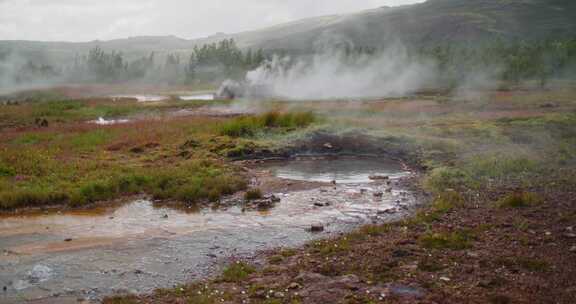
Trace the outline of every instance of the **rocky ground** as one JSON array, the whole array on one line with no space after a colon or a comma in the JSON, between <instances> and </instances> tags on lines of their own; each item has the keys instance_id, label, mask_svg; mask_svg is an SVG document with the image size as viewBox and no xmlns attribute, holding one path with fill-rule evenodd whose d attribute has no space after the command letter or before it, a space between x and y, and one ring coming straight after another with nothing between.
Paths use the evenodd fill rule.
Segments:
<instances>
[{"instance_id":1,"label":"rocky ground","mask_svg":"<svg viewBox=\"0 0 576 304\"><path fill-rule=\"evenodd\" d=\"M431 303L576 303L576 202L574 189L557 186L553 192L542 187L520 193L515 189L490 189L481 197L465 197L450 191L431 199L431 204L407 220L391 224L363 227L358 231L325 241L315 241L300 249L280 249L260 254L255 261L236 261L217 279L157 292L147 296L110 298L104 303ZM524 197L515 200L509 197Z\"/></svg>"}]
</instances>

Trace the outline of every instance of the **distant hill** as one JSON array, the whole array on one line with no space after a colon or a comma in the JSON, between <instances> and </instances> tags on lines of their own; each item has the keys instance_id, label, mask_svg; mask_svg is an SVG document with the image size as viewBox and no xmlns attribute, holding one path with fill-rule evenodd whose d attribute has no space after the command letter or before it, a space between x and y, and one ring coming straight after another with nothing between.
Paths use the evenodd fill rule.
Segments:
<instances>
[{"instance_id":1,"label":"distant hill","mask_svg":"<svg viewBox=\"0 0 576 304\"><path fill-rule=\"evenodd\" d=\"M247 33L242 33L235 36L237 40L248 46L256 46L268 49L282 49L307 50L326 40L339 39L361 46L378 47L399 39L408 45L425 45L458 42L469 42L474 43L492 38L534 40L576 36L576 1L572 0L430 0L424 3L391 8L385 7L348 15L316 18Z\"/></svg>"},{"instance_id":2,"label":"distant hill","mask_svg":"<svg viewBox=\"0 0 576 304\"><path fill-rule=\"evenodd\" d=\"M0 41L0 53L11 52L26 58L43 58L56 61L69 60L74 54L85 53L91 48L99 46L106 50L116 50L124 52L128 57L146 54L154 51L159 53L174 52L186 52L195 45L217 41L227 38L234 38L242 48L263 48L269 50L284 50L296 52L310 52L325 42L336 41L345 41L358 46L380 47L395 41L401 41L408 45L426 45L446 43L476 43L492 38L532 40L571 37L576 37L576 0L429 0L425 3L395 7L384 7L351 14L316 17L253 31L234 34L220 34L202 39L188 40L171 36L151 37L139 37L106 41L96 41L80 43L17 41Z\"/></svg>"}]
</instances>

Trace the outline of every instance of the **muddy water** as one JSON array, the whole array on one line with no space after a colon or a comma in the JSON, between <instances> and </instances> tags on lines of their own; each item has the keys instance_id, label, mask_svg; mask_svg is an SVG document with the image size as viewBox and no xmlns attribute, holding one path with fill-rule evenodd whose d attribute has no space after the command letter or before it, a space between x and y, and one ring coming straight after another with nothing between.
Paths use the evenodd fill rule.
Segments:
<instances>
[{"instance_id":1,"label":"muddy water","mask_svg":"<svg viewBox=\"0 0 576 304\"><path fill-rule=\"evenodd\" d=\"M313 239L348 230L363 223L389 220L403 216L407 206L415 202L410 195L400 191L386 192L387 184L366 183L354 173L356 184L342 184L310 190L277 194L282 200L273 208L266 211L244 211L239 207L222 210L203 210L189 213L163 208L155 208L149 200L138 200L112 210L96 210L91 212L0 218L0 284L7 287L7 291L0 295L0 303L9 303L35 299L46 299L55 303L68 299L84 299L96 301L105 295L120 292L132 292L145 293L159 287L168 287L210 275L232 257L246 256L260 250L284 246L296 246ZM293 164L276 165L280 176L282 166L296 178L301 170L311 174L310 167L297 162ZM317 223L325 224L326 232L313 235L306 229ZM388 169L380 162L380 170L375 170L372 162L372 173L401 173L397 168ZM339 171L337 177L345 176L345 171ZM330 206L316 207L319 202ZM322 175L331 173L318 169ZM357 168L362 166L362 161L357 161ZM383 192L383 197L373 195Z\"/></svg>"}]
</instances>

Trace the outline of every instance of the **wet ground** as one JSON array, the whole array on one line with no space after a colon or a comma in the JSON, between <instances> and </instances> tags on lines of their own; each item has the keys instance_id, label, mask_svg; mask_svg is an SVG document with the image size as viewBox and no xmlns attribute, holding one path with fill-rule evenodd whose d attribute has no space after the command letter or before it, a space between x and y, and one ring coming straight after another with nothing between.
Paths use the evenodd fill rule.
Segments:
<instances>
[{"instance_id":1,"label":"wet ground","mask_svg":"<svg viewBox=\"0 0 576 304\"><path fill-rule=\"evenodd\" d=\"M363 223L378 222L396 219L406 214L408 207L414 203L414 198L409 194L393 186L394 182L382 181L375 183L369 183L368 175L388 175L393 179L405 174L397 164L373 159L346 159L345 161L331 160L300 161L267 165L260 170L274 172L279 176L316 181L335 179L341 183L308 190L275 194L282 199L275 207L265 211L243 211L241 206L220 210L205 210L186 212L165 208L155 208L152 202L144 199L131 202L115 209L106 209L72 213L0 218L0 283L7 289L0 297L0 303L14 303L36 299L48 299L55 303L68 299L98 300L105 295L121 292L147 293L158 287L168 287L210 275L231 258L251 255L256 251L286 246L298 246L310 240L349 230ZM323 224L325 232L314 234L308 231L312 224Z\"/></svg>"}]
</instances>

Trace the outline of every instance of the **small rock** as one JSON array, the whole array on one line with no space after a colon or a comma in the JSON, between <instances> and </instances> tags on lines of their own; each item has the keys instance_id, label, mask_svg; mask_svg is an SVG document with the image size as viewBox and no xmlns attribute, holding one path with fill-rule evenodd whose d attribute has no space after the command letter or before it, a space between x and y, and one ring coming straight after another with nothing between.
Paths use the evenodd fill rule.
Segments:
<instances>
[{"instance_id":1,"label":"small rock","mask_svg":"<svg viewBox=\"0 0 576 304\"><path fill-rule=\"evenodd\" d=\"M74 239L70 238L67 238L63 240L66 242L70 242Z\"/></svg>"},{"instance_id":2,"label":"small rock","mask_svg":"<svg viewBox=\"0 0 576 304\"><path fill-rule=\"evenodd\" d=\"M333 149L333 145L330 143L325 143L323 146L324 148L329 149Z\"/></svg>"},{"instance_id":3,"label":"small rock","mask_svg":"<svg viewBox=\"0 0 576 304\"><path fill-rule=\"evenodd\" d=\"M405 257L412 255L410 252L404 250L398 249L392 252L392 256L396 258L400 258Z\"/></svg>"},{"instance_id":4,"label":"small rock","mask_svg":"<svg viewBox=\"0 0 576 304\"><path fill-rule=\"evenodd\" d=\"M571 252L576 253L576 246L572 246L569 250Z\"/></svg>"},{"instance_id":5,"label":"small rock","mask_svg":"<svg viewBox=\"0 0 576 304\"><path fill-rule=\"evenodd\" d=\"M375 197L379 198L383 197L384 193L382 192L376 192L372 195Z\"/></svg>"},{"instance_id":6,"label":"small rock","mask_svg":"<svg viewBox=\"0 0 576 304\"><path fill-rule=\"evenodd\" d=\"M440 277L440 280L447 282L450 282L452 280L450 278L446 277Z\"/></svg>"},{"instance_id":7,"label":"small rock","mask_svg":"<svg viewBox=\"0 0 576 304\"><path fill-rule=\"evenodd\" d=\"M313 232L323 232L324 230L324 225L320 224L313 224L312 226L311 224L310 231Z\"/></svg>"},{"instance_id":8,"label":"small rock","mask_svg":"<svg viewBox=\"0 0 576 304\"><path fill-rule=\"evenodd\" d=\"M288 287L288 289L300 289L301 287L301 285L295 282L291 283Z\"/></svg>"},{"instance_id":9,"label":"small rock","mask_svg":"<svg viewBox=\"0 0 576 304\"><path fill-rule=\"evenodd\" d=\"M382 210L378 210L377 213L379 215L389 214L393 214L397 212L397 210L393 208L389 208L389 209Z\"/></svg>"},{"instance_id":10,"label":"small rock","mask_svg":"<svg viewBox=\"0 0 576 304\"><path fill-rule=\"evenodd\" d=\"M275 298L284 298L285 296L285 294L281 292L275 292L274 295Z\"/></svg>"},{"instance_id":11,"label":"small rock","mask_svg":"<svg viewBox=\"0 0 576 304\"><path fill-rule=\"evenodd\" d=\"M315 201L314 206L319 207L325 207L330 206L330 203L324 202L316 202Z\"/></svg>"},{"instance_id":12,"label":"small rock","mask_svg":"<svg viewBox=\"0 0 576 304\"><path fill-rule=\"evenodd\" d=\"M558 106L557 104L550 102L549 103L545 103L540 105L540 108L557 108Z\"/></svg>"},{"instance_id":13,"label":"small rock","mask_svg":"<svg viewBox=\"0 0 576 304\"><path fill-rule=\"evenodd\" d=\"M318 273L305 272L301 272L295 279L295 280L302 283L307 282L317 282L324 281L326 280L326 276L323 275Z\"/></svg>"},{"instance_id":14,"label":"small rock","mask_svg":"<svg viewBox=\"0 0 576 304\"><path fill-rule=\"evenodd\" d=\"M480 255L477 252L469 251L465 254L469 257L472 258L479 258Z\"/></svg>"},{"instance_id":15,"label":"small rock","mask_svg":"<svg viewBox=\"0 0 576 304\"><path fill-rule=\"evenodd\" d=\"M385 191L388 193L392 193L393 189L391 188L387 188Z\"/></svg>"},{"instance_id":16,"label":"small rock","mask_svg":"<svg viewBox=\"0 0 576 304\"><path fill-rule=\"evenodd\" d=\"M166 214L165 213L162 217L163 219L167 219L169 216Z\"/></svg>"},{"instance_id":17,"label":"small rock","mask_svg":"<svg viewBox=\"0 0 576 304\"><path fill-rule=\"evenodd\" d=\"M426 296L426 291L423 289L417 287L413 287L399 284L389 284L388 287L388 291L393 295L398 297L407 298L415 298L417 299L422 298Z\"/></svg>"},{"instance_id":18,"label":"small rock","mask_svg":"<svg viewBox=\"0 0 576 304\"><path fill-rule=\"evenodd\" d=\"M336 180L332 180L331 184L332 183L334 185L338 184L337 183L337 181Z\"/></svg>"},{"instance_id":19,"label":"small rock","mask_svg":"<svg viewBox=\"0 0 576 304\"><path fill-rule=\"evenodd\" d=\"M368 179L373 180L389 180L389 176L372 175L368 177L370 178Z\"/></svg>"}]
</instances>

